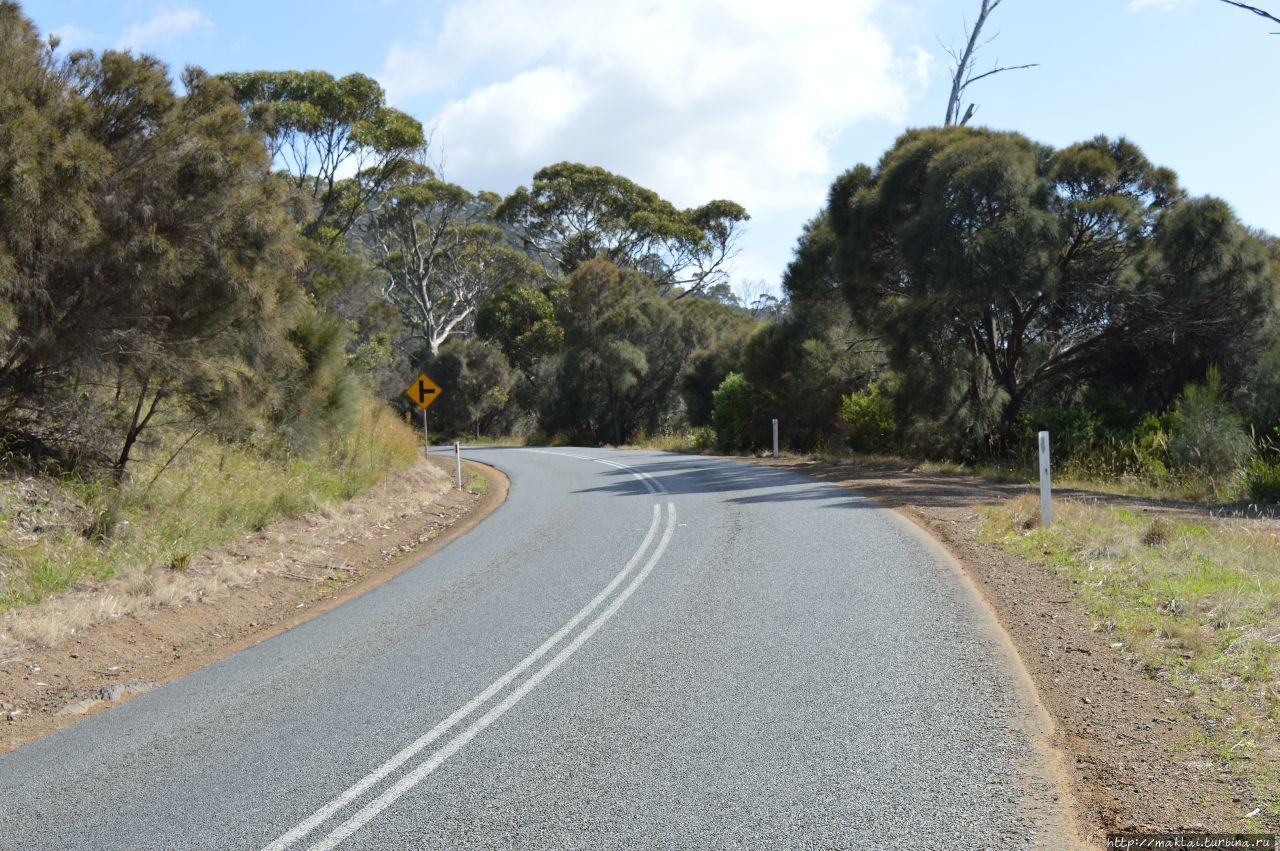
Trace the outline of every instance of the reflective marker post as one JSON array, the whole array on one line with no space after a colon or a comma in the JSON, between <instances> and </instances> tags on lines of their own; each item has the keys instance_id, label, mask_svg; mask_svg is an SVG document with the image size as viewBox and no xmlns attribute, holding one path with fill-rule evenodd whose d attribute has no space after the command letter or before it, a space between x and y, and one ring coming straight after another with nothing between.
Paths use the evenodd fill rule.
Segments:
<instances>
[{"instance_id":1,"label":"reflective marker post","mask_svg":"<svg viewBox=\"0 0 1280 851\"><path fill-rule=\"evenodd\" d=\"M1052 525L1052 509L1049 431L1038 432L1041 510L1041 525L1046 527Z\"/></svg>"},{"instance_id":2,"label":"reflective marker post","mask_svg":"<svg viewBox=\"0 0 1280 851\"><path fill-rule=\"evenodd\" d=\"M460 443L456 441L454 446L455 454L457 482L458 490L463 488L460 455Z\"/></svg>"},{"instance_id":3,"label":"reflective marker post","mask_svg":"<svg viewBox=\"0 0 1280 851\"><path fill-rule=\"evenodd\" d=\"M773 449L772 454L775 459L779 456L778 420L776 417L772 421L772 443Z\"/></svg>"}]
</instances>

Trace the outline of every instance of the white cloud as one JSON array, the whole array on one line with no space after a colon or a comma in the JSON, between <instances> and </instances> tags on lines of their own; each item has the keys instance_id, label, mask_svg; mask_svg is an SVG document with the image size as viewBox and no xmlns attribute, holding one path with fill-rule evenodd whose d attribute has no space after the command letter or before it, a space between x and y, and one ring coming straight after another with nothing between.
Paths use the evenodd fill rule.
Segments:
<instances>
[{"instance_id":1,"label":"white cloud","mask_svg":"<svg viewBox=\"0 0 1280 851\"><path fill-rule=\"evenodd\" d=\"M213 29L213 23L203 12L191 7L183 7L159 12L149 19L129 26L122 35L117 44L120 49L142 49L148 46L162 44L193 33L210 33Z\"/></svg>"},{"instance_id":2,"label":"white cloud","mask_svg":"<svg viewBox=\"0 0 1280 851\"><path fill-rule=\"evenodd\" d=\"M563 0L554 4L531 4L524 0L473 0L448 7L436 32L417 43L400 43L391 48L381 77L393 103L431 94L446 100L434 119L434 143L447 156L450 180L503 191L548 163L567 159L600 165L629 177L683 206L727 196L756 213L771 209L812 209L820 204L835 168L832 145L851 125L868 120L904 121L910 92L922 86L930 60L924 50L898 55L871 18L880 0L849 0L835 5L817 0L793 0L781 8L775 0Z\"/></svg>"},{"instance_id":3,"label":"white cloud","mask_svg":"<svg viewBox=\"0 0 1280 851\"><path fill-rule=\"evenodd\" d=\"M1127 11L1143 11L1147 10L1168 11L1184 7L1189 5L1190 0L1129 0L1126 6Z\"/></svg>"}]
</instances>

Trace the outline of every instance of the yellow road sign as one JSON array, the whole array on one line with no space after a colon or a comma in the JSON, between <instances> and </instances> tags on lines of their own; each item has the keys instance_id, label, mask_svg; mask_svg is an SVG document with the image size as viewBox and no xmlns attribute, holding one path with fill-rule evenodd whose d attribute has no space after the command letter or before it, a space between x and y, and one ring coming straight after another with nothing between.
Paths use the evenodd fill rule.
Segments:
<instances>
[{"instance_id":1,"label":"yellow road sign","mask_svg":"<svg viewBox=\"0 0 1280 851\"><path fill-rule=\"evenodd\" d=\"M405 395L409 397L417 406L425 410L441 395L441 388L429 377L423 372L405 391Z\"/></svg>"}]
</instances>

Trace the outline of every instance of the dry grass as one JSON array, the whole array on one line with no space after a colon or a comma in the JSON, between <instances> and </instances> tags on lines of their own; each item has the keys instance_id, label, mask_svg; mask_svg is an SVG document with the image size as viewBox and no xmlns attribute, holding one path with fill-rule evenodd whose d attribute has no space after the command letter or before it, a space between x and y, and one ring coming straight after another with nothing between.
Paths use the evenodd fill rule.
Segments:
<instances>
[{"instance_id":1,"label":"dry grass","mask_svg":"<svg viewBox=\"0 0 1280 851\"><path fill-rule=\"evenodd\" d=\"M983 535L1011 552L1048 565L1074 584L1098 631L1108 633L1113 649L1134 656L1150 675L1186 689L1200 708L1208 735L1226 763L1256 783L1272 814L1280 814L1280 523L1257 520L1195 519L1137 513L1118 507L1064 500L1055 505L1055 525L1047 530L1038 526L1038 499L1028 496L987 512Z\"/></svg>"},{"instance_id":2,"label":"dry grass","mask_svg":"<svg viewBox=\"0 0 1280 851\"><path fill-rule=\"evenodd\" d=\"M695 428L688 431L673 433L647 434L642 431L633 437L630 442L618 448L687 453L697 454L708 451L714 447L715 441L714 433L708 428Z\"/></svg>"},{"instance_id":3,"label":"dry grass","mask_svg":"<svg viewBox=\"0 0 1280 851\"><path fill-rule=\"evenodd\" d=\"M159 470L170 454L162 445L136 465L133 482L120 493L104 481L11 479L0 484L0 611L7 611L5 626L11 637L45 644L83 625L153 605L178 605L248 581L253 567L229 565L214 574L193 569L202 553L247 531L262 530L279 520L339 505L396 470L409 466L418 456L417 435L381 404L369 403L347 433L333 436L326 447L308 457L278 460L211 440L194 440L163 473ZM45 605L23 617L10 616L57 595L57 605Z\"/></svg>"},{"instance_id":4,"label":"dry grass","mask_svg":"<svg viewBox=\"0 0 1280 851\"><path fill-rule=\"evenodd\" d=\"M162 564L131 567L116 578L45 598L41 603L4 612L0 634L0 658L23 645L51 646L87 626L124 615L140 615L152 609L216 600L230 590L249 585L266 573L319 582L331 571L347 569L344 565L330 563L332 549L342 543L374 535L450 490L453 481L437 465L421 464L388 477L376 489L335 507L321 507L301 517L283 521L256 535L239 537L194 556L186 571L178 572Z\"/></svg>"}]
</instances>

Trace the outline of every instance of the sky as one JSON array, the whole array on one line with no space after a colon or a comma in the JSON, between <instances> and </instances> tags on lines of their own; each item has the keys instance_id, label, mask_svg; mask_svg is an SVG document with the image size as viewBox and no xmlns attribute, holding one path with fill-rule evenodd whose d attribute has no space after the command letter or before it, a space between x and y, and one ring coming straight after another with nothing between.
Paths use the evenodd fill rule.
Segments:
<instances>
[{"instance_id":1,"label":"sky","mask_svg":"<svg viewBox=\"0 0 1280 851\"><path fill-rule=\"evenodd\" d=\"M567 160L602 166L646 186L683 208L724 197L743 204L752 216L732 267L736 287L775 289L803 226L822 206L832 178L858 163L874 163L903 130L942 122L952 71L943 45L960 45L977 0L405 0L24 0L23 9L43 32L60 35L64 49L124 49L154 54L175 68L197 64L211 71L308 69L373 75L387 90L388 103L423 121L445 178L471 189L508 193L544 165ZM976 69L1038 62L1037 68L994 75L970 89L979 108L971 124L1021 132L1056 147L1100 135L1128 137L1155 163L1173 168L1191 194L1224 197L1247 224L1280 234L1280 186L1275 155L1280 119L1274 94L1280 66L1280 26L1213 0L1005 0L990 19ZM1253 1L1280 16L1280 0Z\"/></svg>"}]
</instances>

